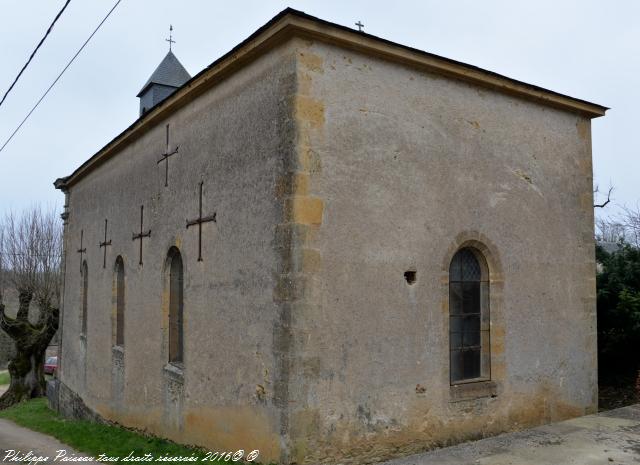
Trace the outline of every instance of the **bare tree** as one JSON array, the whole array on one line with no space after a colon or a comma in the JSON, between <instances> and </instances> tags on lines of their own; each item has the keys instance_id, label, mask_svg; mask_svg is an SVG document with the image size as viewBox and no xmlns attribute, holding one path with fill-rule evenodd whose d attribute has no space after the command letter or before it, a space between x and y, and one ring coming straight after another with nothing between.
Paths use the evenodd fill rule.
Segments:
<instances>
[{"instance_id":1,"label":"bare tree","mask_svg":"<svg viewBox=\"0 0 640 465\"><path fill-rule=\"evenodd\" d=\"M625 239L626 235L626 227L624 223L607 218L597 218L595 222L596 230L596 238L601 241L610 242L619 242Z\"/></svg>"},{"instance_id":2,"label":"bare tree","mask_svg":"<svg viewBox=\"0 0 640 465\"><path fill-rule=\"evenodd\" d=\"M606 199L600 203L596 203L592 206L595 208L603 208L607 206L611 201L611 195L614 189L612 185L611 184L608 190ZM597 184L594 188L593 192L594 200L599 194L599 187Z\"/></svg>"},{"instance_id":3,"label":"bare tree","mask_svg":"<svg viewBox=\"0 0 640 465\"><path fill-rule=\"evenodd\" d=\"M635 209L630 208L626 207L623 208L624 212L622 221L625 227L626 233L626 240L637 247L640 247L640 207L636 205Z\"/></svg>"},{"instance_id":4,"label":"bare tree","mask_svg":"<svg viewBox=\"0 0 640 465\"><path fill-rule=\"evenodd\" d=\"M0 328L12 338L15 344L16 354L9 364L11 383L9 388L0 398L0 410L23 400L44 395L46 391L43 366L46 348L58 328L62 245L62 228L55 210L43 211L39 207L34 207L17 216L11 213L6 216L0 224L2 230L0 246L1 263L10 283L18 292L19 304L16 318L10 318L5 312L5 307L0 296ZM29 321L29 309L32 301L39 307L38 320L34 323Z\"/></svg>"}]
</instances>

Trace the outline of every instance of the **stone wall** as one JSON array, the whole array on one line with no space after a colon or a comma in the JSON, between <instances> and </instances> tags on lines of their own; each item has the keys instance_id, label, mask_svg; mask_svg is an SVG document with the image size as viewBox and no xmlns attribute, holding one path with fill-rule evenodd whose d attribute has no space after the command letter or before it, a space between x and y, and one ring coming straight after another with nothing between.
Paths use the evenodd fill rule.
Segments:
<instances>
[{"instance_id":1,"label":"stone wall","mask_svg":"<svg viewBox=\"0 0 640 465\"><path fill-rule=\"evenodd\" d=\"M103 418L179 441L220 450L261 449L260 460L287 463L363 463L588 413L597 407L593 229L590 124L586 117L306 38L293 38L266 53L173 112L161 115L69 190L69 221L65 233L66 260L60 410L82 416L85 408ZM491 324L489 377L481 382L452 386L449 380L448 273L450 260L460 247L473 247L485 257L489 271ZM185 367L167 364L168 304L166 256L170 247L180 248L185 266ZM115 347L114 263L119 255L125 262L125 347ZM185 228L185 220L196 216L199 184L204 182L203 215L217 213L217 222L203 225L202 260L198 260L198 231ZM81 336L81 258L88 262L88 332ZM171 148L179 145L179 153L170 159L168 188L160 158L169 124ZM139 229L140 204L145 206L144 228L153 232L142 244L143 264L131 233ZM99 248L107 218L108 249ZM85 256L77 254L81 234L88 248ZM404 279L407 270L415 274L415 282Z\"/></svg>"},{"instance_id":2,"label":"stone wall","mask_svg":"<svg viewBox=\"0 0 640 465\"><path fill-rule=\"evenodd\" d=\"M296 102L298 189L293 194L297 267L291 278L297 291L292 298L288 409L291 461L299 463L361 463L416 452L423 449L594 412L597 406L596 325L590 122L584 117L323 43L298 42L298 91ZM449 372L448 269L452 257L460 247L475 247L487 260L490 277L490 376L486 381L451 386ZM406 282L406 271L415 272L415 283Z\"/></svg>"},{"instance_id":3,"label":"stone wall","mask_svg":"<svg viewBox=\"0 0 640 465\"><path fill-rule=\"evenodd\" d=\"M71 418L91 421L99 423L110 423L103 418L88 407L80 396L70 389L62 382L58 379L47 382L47 395L49 407L66 417Z\"/></svg>"},{"instance_id":4,"label":"stone wall","mask_svg":"<svg viewBox=\"0 0 640 465\"><path fill-rule=\"evenodd\" d=\"M295 57L286 45L263 56L179 110L156 122L154 126L71 188L68 195L68 222L65 232L66 262L60 376L62 383L82 399L87 408L106 419L178 441L219 450L260 449L262 462L279 460L280 452L282 370L277 361L283 355L274 339L280 330L279 308L272 295L280 265L274 243L282 207L280 199L286 187L281 181L285 155L292 150L292 120L288 103L295 86ZM184 367L168 363L168 282L167 253L171 247L179 248L184 266ZM115 345L115 263L118 256L123 258L125 274L125 328L123 348ZM78 253L81 235L88 251L82 256L88 267L88 298L87 335L81 335L81 257ZM216 214L216 221L203 224L200 261L198 226L187 229L185 220L198 217L200 182L202 186L202 216ZM178 146L180 151L169 159L168 186L165 186L165 165L156 163L164 149L168 124L171 150ZM140 231L140 206L144 204L144 229L152 232L143 242L141 263L139 242L132 240L132 233ZM106 218L108 249L98 247L105 234ZM65 411L66 400L60 399L61 411Z\"/></svg>"}]
</instances>

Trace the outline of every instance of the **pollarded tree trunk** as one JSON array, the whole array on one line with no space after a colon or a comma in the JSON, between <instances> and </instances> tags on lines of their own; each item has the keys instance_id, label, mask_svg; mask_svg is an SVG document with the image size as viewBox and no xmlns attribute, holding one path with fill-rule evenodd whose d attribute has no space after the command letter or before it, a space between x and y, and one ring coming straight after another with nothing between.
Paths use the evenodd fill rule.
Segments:
<instances>
[{"instance_id":1,"label":"pollarded tree trunk","mask_svg":"<svg viewBox=\"0 0 640 465\"><path fill-rule=\"evenodd\" d=\"M44 377L44 363L45 353L49 343L58 328L58 322L59 310L46 301L39 302L40 312L37 324L30 323L28 319L29 306L33 297L33 292L21 290L19 294L19 309L15 320L5 314L5 306L0 303L0 328L6 332L14 341L16 349L16 355L9 363L8 367L11 379L10 387L0 398L0 410L1 410L21 401L46 395L46 385Z\"/></svg>"}]
</instances>

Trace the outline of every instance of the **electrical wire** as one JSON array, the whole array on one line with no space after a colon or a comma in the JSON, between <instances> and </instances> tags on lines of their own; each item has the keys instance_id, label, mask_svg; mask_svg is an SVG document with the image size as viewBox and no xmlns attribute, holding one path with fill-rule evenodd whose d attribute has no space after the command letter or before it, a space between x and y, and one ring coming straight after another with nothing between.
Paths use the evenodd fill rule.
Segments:
<instances>
[{"instance_id":1,"label":"electrical wire","mask_svg":"<svg viewBox=\"0 0 640 465\"><path fill-rule=\"evenodd\" d=\"M13 138L27 120L54 86L77 57L111 14L120 3L123 0L117 0L114 5L79 49L49 87L40 98L29 112L18 126L0 148L1 153L7 145Z\"/></svg>"},{"instance_id":2,"label":"electrical wire","mask_svg":"<svg viewBox=\"0 0 640 465\"><path fill-rule=\"evenodd\" d=\"M38 50L52 30L55 24L62 14L70 2L72 0L67 0L62 8L55 17L53 21L36 47L25 64L20 71L0 101L0 106L2 105L6 98L17 82L34 57Z\"/></svg>"}]
</instances>

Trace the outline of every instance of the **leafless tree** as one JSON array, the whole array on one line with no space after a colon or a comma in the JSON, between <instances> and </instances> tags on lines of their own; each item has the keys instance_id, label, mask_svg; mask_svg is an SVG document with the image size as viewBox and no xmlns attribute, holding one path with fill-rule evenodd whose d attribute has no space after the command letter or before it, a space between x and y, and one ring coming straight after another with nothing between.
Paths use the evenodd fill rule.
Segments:
<instances>
[{"instance_id":1,"label":"leafless tree","mask_svg":"<svg viewBox=\"0 0 640 465\"><path fill-rule=\"evenodd\" d=\"M12 318L7 315L0 294L0 328L12 338L15 344L16 356L8 363L11 382L9 389L0 397L0 410L23 400L44 395L46 391L43 369L46 348L58 328L62 246L62 226L54 209L44 211L38 207L33 207L18 215L11 213L6 215L0 222L0 262L11 286L18 292L19 304L16 317ZM39 310L37 321L33 323L29 321L29 309L33 300Z\"/></svg>"},{"instance_id":2,"label":"leafless tree","mask_svg":"<svg viewBox=\"0 0 640 465\"><path fill-rule=\"evenodd\" d=\"M622 208L624 212L622 221L625 227L626 233L626 240L637 247L640 247L640 206L636 205L635 209L626 207Z\"/></svg>"},{"instance_id":3,"label":"leafless tree","mask_svg":"<svg viewBox=\"0 0 640 465\"><path fill-rule=\"evenodd\" d=\"M626 227L624 223L607 218L597 218L595 222L596 230L596 238L601 241L610 242L618 242L626 238Z\"/></svg>"},{"instance_id":4,"label":"leafless tree","mask_svg":"<svg viewBox=\"0 0 640 465\"><path fill-rule=\"evenodd\" d=\"M593 207L596 208L603 208L607 206L611 201L611 195L614 189L612 185L611 184L608 190L606 199L599 203L594 203ZM599 193L599 187L600 186L596 185L593 192L594 200L598 197Z\"/></svg>"}]
</instances>

